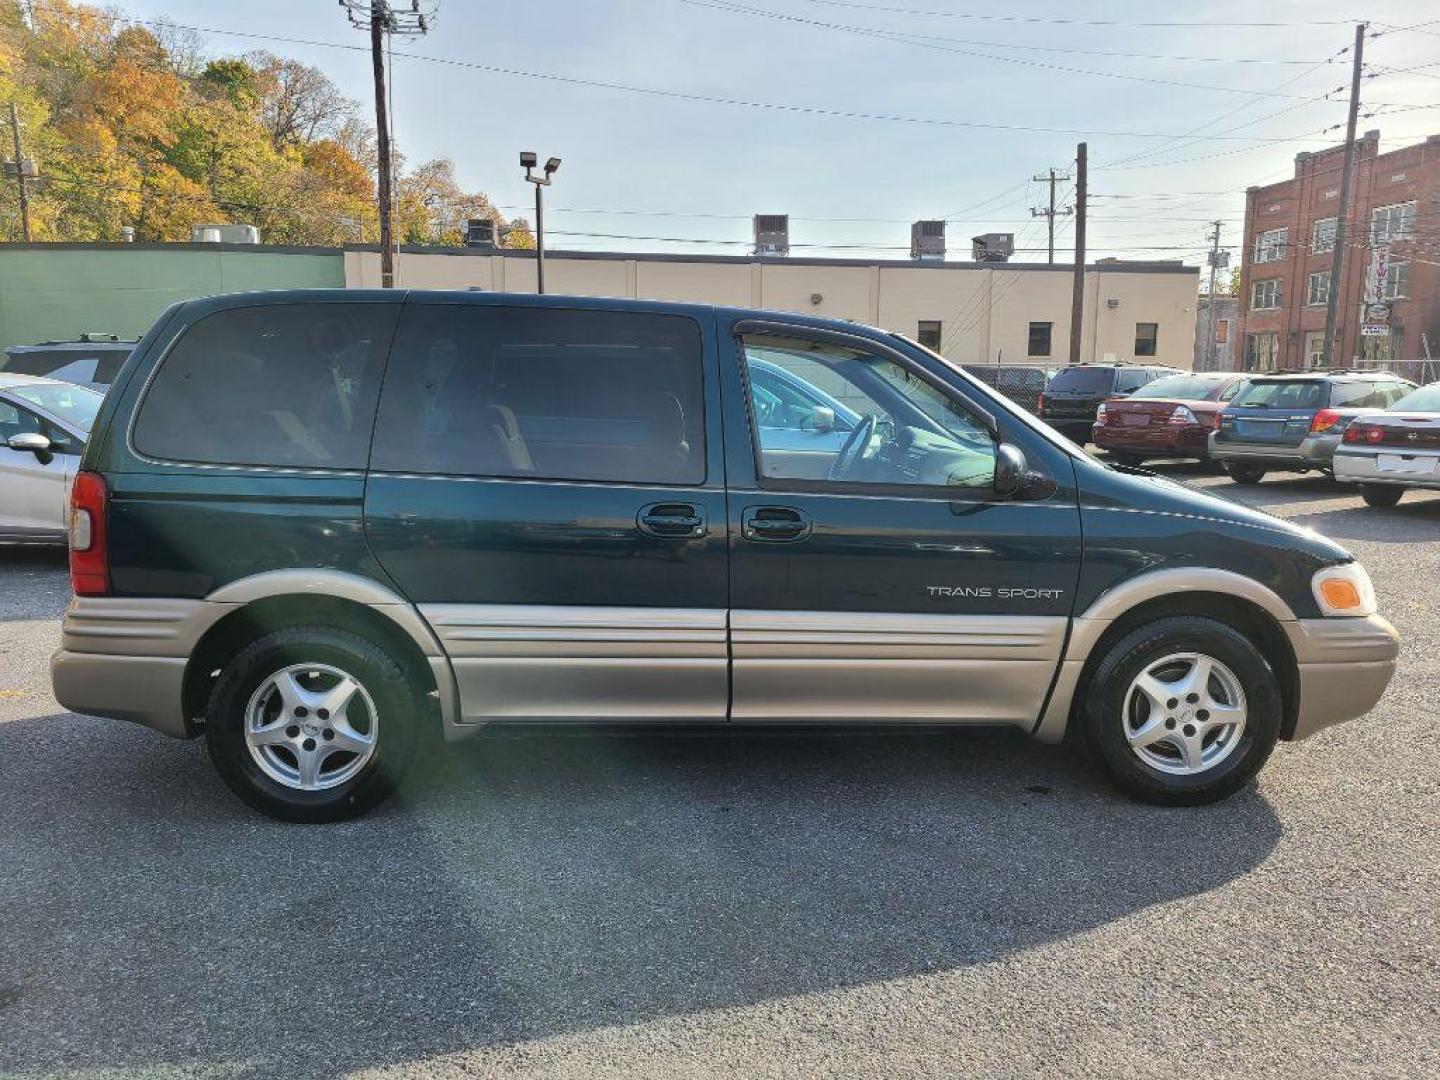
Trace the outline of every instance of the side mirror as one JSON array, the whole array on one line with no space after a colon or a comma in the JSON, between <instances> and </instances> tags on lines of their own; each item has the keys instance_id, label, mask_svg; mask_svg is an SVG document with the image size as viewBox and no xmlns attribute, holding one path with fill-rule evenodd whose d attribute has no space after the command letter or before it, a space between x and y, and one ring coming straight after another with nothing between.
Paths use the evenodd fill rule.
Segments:
<instances>
[{"instance_id":1,"label":"side mirror","mask_svg":"<svg viewBox=\"0 0 1440 1080\"><path fill-rule=\"evenodd\" d=\"M815 406L802 427L818 433L827 433L836 429L837 418L834 409L824 406Z\"/></svg>"},{"instance_id":2,"label":"side mirror","mask_svg":"<svg viewBox=\"0 0 1440 1080\"><path fill-rule=\"evenodd\" d=\"M21 452L30 452L34 454L41 464L47 464L53 459L52 444L50 439L43 434L31 432L17 434L10 437L7 444L10 449Z\"/></svg>"},{"instance_id":3,"label":"side mirror","mask_svg":"<svg viewBox=\"0 0 1440 1080\"><path fill-rule=\"evenodd\" d=\"M1003 498L1011 498L1019 494L1025 485L1029 475L1028 463L1022 451L1010 443L999 443L996 448L993 482L994 493Z\"/></svg>"},{"instance_id":4,"label":"side mirror","mask_svg":"<svg viewBox=\"0 0 1440 1080\"><path fill-rule=\"evenodd\" d=\"M1048 473L1030 468L1022 451L1013 445L1001 442L996 449L993 489L1000 498L1030 499L1041 500L1049 498L1059 488L1056 482Z\"/></svg>"}]
</instances>

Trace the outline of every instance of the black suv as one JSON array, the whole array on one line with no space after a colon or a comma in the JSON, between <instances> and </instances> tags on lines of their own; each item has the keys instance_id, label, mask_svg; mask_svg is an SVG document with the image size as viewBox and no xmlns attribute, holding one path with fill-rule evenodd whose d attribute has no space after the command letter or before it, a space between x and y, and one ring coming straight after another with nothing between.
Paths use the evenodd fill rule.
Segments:
<instances>
[{"instance_id":1,"label":"black suv","mask_svg":"<svg viewBox=\"0 0 1440 1080\"><path fill-rule=\"evenodd\" d=\"M1246 784L1280 738L1294 739L1368 711L1390 680L1399 646L1362 567L1336 543L1254 511L1147 474L1108 468L940 358L886 331L806 316L692 305L547 296L353 290L219 296L172 306L138 347L103 404L73 487L70 542L74 593L52 668L56 698L70 709L138 722L179 738L203 734L218 772L244 800L283 819L328 820L356 814L392 790L428 728L457 739L492 723L617 722L1006 725L1053 743L1073 729L1124 791L1161 804L1209 802ZM777 374L810 387L805 423L777 423L774 387Z\"/></svg>"},{"instance_id":2,"label":"black suv","mask_svg":"<svg viewBox=\"0 0 1440 1080\"><path fill-rule=\"evenodd\" d=\"M1173 367L1114 363L1085 363L1060 369L1050 379L1039 402L1039 416L1063 434L1082 445L1090 440L1099 405L1110 398L1124 396L1159 378L1182 373Z\"/></svg>"},{"instance_id":3,"label":"black suv","mask_svg":"<svg viewBox=\"0 0 1440 1080\"><path fill-rule=\"evenodd\" d=\"M45 377L88 386L103 392L107 389L136 345L135 340L124 340L114 335L98 334L84 334L76 341L49 341L34 345L19 345L8 347L0 364L0 369L7 373Z\"/></svg>"}]
</instances>

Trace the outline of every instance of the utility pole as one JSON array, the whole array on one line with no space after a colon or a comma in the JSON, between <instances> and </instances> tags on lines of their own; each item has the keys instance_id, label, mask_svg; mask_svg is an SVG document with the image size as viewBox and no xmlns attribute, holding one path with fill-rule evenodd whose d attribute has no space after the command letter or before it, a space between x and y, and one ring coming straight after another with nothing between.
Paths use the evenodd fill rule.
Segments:
<instances>
[{"instance_id":1,"label":"utility pole","mask_svg":"<svg viewBox=\"0 0 1440 1080\"><path fill-rule=\"evenodd\" d=\"M1073 279L1069 364L1079 364L1081 355L1081 338L1083 330L1083 312L1085 277L1087 204L1088 194L1087 169L1087 144L1083 141L1077 145L1076 169L1075 240L1075 261Z\"/></svg>"},{"instance_id":2,"label":"utility pole","mask_svg":"<svg viewBox=\"0 0 1440 1080\"><path fill-rule=\"evenodd\" d=\"M1031 178L1035 182L1048 182L1049 192L1048 209L1031 207L1032 217L1046 217L1048 221L1048 252L1047 265L1053 265L1055 254L1055 216L1067 216L1075 212L1070 208L1056 210L1056 180L1070 180L1069 176L1057 175L1057 170L1053 167L1048 170L1048 176L1036 176Z\"/></svg>"},{"instance_id":3,"label":"utility pole","mask_svg":"<svg viewBox=\"0 0 1440 1080\"><path fill-rule=\"evenodd\" d=\"M18 187L18 193L22 240L26 243L31 242L27 180L36 174L34 163L26 160L23 153L20 121L17 106L13 100L9 106L9 110L14 152L14 161L5 163L4 172L8 175L13 171Z\"/></svg>"},{"instance_id":4,"label":"utility pole","mask_svg":"<svg viewBox=\"0 0 1440 1080\"><path fill-rule=\"evenodd\" d=\"M1333 368L1338 307L1343 289L1344 256L1356 146L1355 142L1363 61L1363 45L1367 23L1358 23L1355 28L1352 77L1348 114L1344 164L1342 174L1327 302L1324 347L1324 364Z\"/></svg>"},{"instance_id":5,"label":"utility pole","mask_svg":"<svg viewBox=\"0 0 1440 1080\"><path fill-rule=\"evenodd\" d=\"M1212 222L1213 230L1210 238L1212 245L1209 255L1208 315L1207 344L1204 352L1205 368L1212 371L1218 369L1218 362L1215 354L1216 302L1216 281L1217 271L1224 265L1228 265L1228 253L1220 250L1221 219Z\"/></svg>"},{"instance_id":6,"label":"utility pole","mask_svg":"<svg viewBox=\"0 0 1440 1080\"><path fill-rule=\"evenodd\" d=\"M434 11L421 11L419 0L411 0L410 11L395 11L387 0L339 0L353 26L369 31L371 43L373 76L375 93L377 133L377 199L380 228L381 282L383 288L394 288L396 253L392 226L393 196L393 170L392 135L386 85L386 45L393 35L425 35Z\"/></svg>"}]
</instances>

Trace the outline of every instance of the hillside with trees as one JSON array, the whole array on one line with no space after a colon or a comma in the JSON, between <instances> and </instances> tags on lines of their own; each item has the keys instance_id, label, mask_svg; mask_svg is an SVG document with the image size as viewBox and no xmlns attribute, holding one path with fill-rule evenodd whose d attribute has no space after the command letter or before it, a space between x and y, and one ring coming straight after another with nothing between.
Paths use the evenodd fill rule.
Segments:
<instances>
[{"instance_id":1,"label":"hillside with trees","mask_svg":"<svg viewBox=\"0 0 1440 1080\"><path fill-rule=\"evenodd\" d=\"M0 0L0 158L10 158L9 103L17 105L28 158L35 159L41 177L30 185L31 238L37 241L119 241L125 225L142 241L188 241L193 223L242 222L257 225L266 243L335 245L378 241L374 131L359 103L345 96L319 69L262 50L239 55L211 55L197 35L167 24L138 25L115 11L56 0L26 5L17 0ZM397 240L407 244L458 244L466 218L491 218L506 247L529 247L534 244L525 220L506 221L484 194L463 189L451 160L437 159L410 168L399 160L395 221ZM14 183L0 184L0 240L20 239L18 194Z\"/></svg>"}]
</instances>

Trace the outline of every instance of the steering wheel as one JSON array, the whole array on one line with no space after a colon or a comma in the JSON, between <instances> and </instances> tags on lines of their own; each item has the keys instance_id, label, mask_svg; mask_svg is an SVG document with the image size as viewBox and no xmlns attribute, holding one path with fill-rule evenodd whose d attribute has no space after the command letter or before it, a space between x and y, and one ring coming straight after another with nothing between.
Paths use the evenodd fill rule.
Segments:
<instances>
[{"instance_id":1,"label":"steering wheel","mask_svg":"<svg viewBox=\"0 0 1440 1080\"><path fill-rule=\"evenodd\" d=\"M872 439L878 423L878 416L874 413L867 413L861 419L843 445L839 453L827 472L827 480L844 480L853 468L862 458Z\"/></svg>"}]
</instances>

